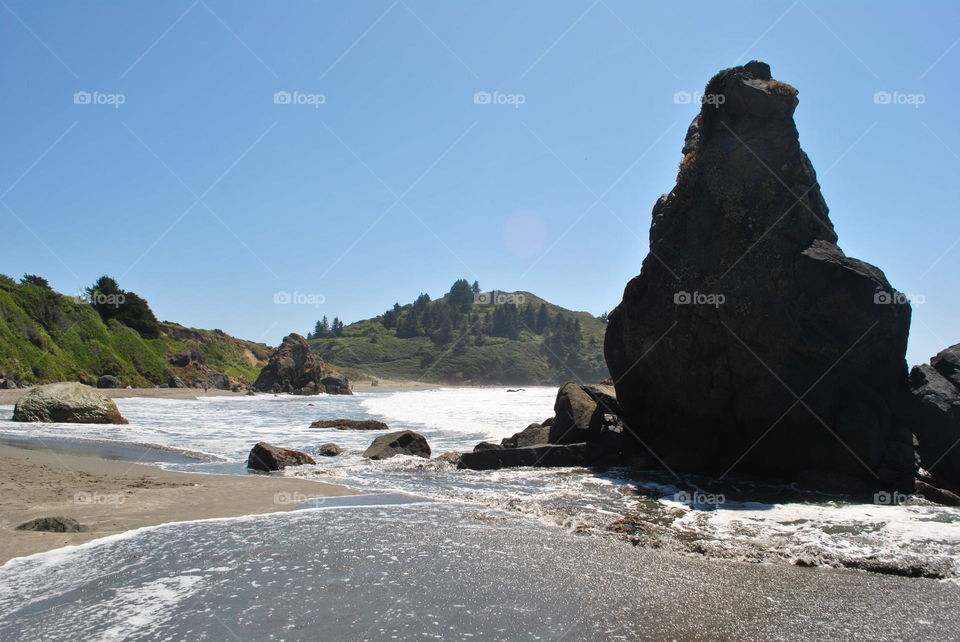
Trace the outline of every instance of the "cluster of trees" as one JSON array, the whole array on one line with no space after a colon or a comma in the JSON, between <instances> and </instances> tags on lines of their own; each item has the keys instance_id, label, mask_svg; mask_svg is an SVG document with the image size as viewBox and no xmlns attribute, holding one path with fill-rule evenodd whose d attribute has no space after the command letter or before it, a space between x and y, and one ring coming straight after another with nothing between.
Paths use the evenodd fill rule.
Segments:
<instances>
[{"instance_id":1,"label":"cluster of trees","mask_svg":"<svg viewBox=\"0 0 960 642\"><path fill-rule=\"evenodd\" d=\"M317 321L312 332L307 332L307 339L311 339L332 338L341 336L344 324L338 317L334 317L332 324L326 315L322 319Z\"/></svg>"},{"instance_id":2,"label":"cluster of trees","mask_svg":"<svg viewBox=\"0 0 960 642\"><path fill-rule=\"evenodd\" d=\"M521 332L548 337L544 342L559 358L568 359L580 349L583 341L580 320L560 314L551 314L545 303L528 305L507 303L484 305L474 305L481 291L478 281L471 284L463 278L455 282L444 298L434 301L426 294L421 294L412 305L402 306L397 303L378 318L384 327L393 330L398 338L428 337L441 346L468 336L478 345L482 345L485 337L500 337L515 340L521 339Z\"/></svg>"},{"instance_id":3,"label":"cluster of trees","mask_svg":"<svg viewBox=\"0 0 960 642\"><path fill-rule=\"evenodd\" d=\"M133 292L122 290L115 279L105 275L99 278L92 286L85 289L87 301L97 312L105 323L114 319L135 330L144 338L155 338L159 336L159 327L158 322L147 301ZM32 275L25 275L25 279Z\"/></svg>"}]
</instances>

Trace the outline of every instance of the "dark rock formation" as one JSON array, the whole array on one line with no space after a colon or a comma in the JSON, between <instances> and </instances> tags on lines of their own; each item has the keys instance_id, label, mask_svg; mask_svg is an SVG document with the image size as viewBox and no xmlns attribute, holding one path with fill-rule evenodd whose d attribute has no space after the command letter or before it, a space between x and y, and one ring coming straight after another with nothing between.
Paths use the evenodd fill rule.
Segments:
<instances>
[{"instance_id":1,"label":"dark rock formation","mask_svg":"<svg viewBox=\"0 0 960 642\"><path fill-rule=\"evenodd\" d=\"M258 442L251 450L248 457L247 467L252 470L265 471L274 471L281 470L288 466L293 466L307 464L316 464L315 460L306 453L299 451L277 447L265 442Z\"/></svg>"},{"instance_id":2,"label":"dark rock formation","mask_svg":"<svg viewBox=\"0 0 960 642\"><path fill-rule=\"evenodd\" d=\"M904 357L911 310L878 268L845 256L841 251L811 163L799 145L793 114L798 102L795 88L771 79L768 65L756 61L718 73L708 84L700 113L688 131L676 187L654 205L649 251L639 276L627 283L621 304L610 314L604 350L624 422L638 449L648 448L673 469L721 473L730 470L792 480L807 469L842 474L879 488L912 490L914 472L910 431L900 416L907 383Z\"/></svg>"},{"instance_id":3,"label":"dark rock formation","mask_svg":"<svg viewBox=\"0 0 960 642\"><path fill-rule=\"evenodd\" d=\"M271 356L267 364L261 371L251 388L256 391L263 392L303 394L317 394L323 390L321 381L324 377L322 360L312 352L304 337L294 333L287 336Z\"/></svg>"},{"instance_id":4,"label":"dark rock formation","mask_svg":"<svg viewBox=\"0 0 960 642\"><path fill-rule=\"evenodd\" d=\"M334 428L338 430L389 430L389 426L383 422L371 420L335 419L333 420L319 420L314 422L309 426L312 428Z\"/></svg>"},{"instance_id":5,"label":"dark rock formation","mask_svg":"<svg viewBox=\"0 0 960 642\"><path fill-rule=\"evenodd\" d=\"M527 426L524 430L502 440L500 445L511 448L524 447L549 443L550 427L538 423L534 423Z\"/></svg>"},{"instance_id":6,"label":"dark rock formation","mask_svg":"<svg viewBox=\"0 0 960 642\"><path fill-rule=\"evenodd\" d=\"M337 456L342 453L342 448L338 445L334 443L325 443L318 447L317 454L320 456L324 456L328 457Z\"/></svg>"},{"instance_id":7,"label":"dark rock formation","mask_svg":"<svg viewBox=\"0 0 960 642\"><path fill-rule=\"evenodd\" d=\"M99 377L97 384L97 388L106 389L115 389L121 387L120 380L116 377L112 375L103 375Z\"/></svg>"},{"instance_id":8,"label":"dark rock formation","mask_svg":"<svg viewBox=\"0 0 960 642\"><path fill-rule=\"evenodd\" d=\"M586 434L589 429L590 420L597 406L596 401L580 386L572 382L568 382L559 389L554 408L555 413L554 422L550 429L550 443L581 443L586 441Z\"/></svg>"},{"instance_id":9,"label":"dark rock formation","mask_svg":"<svg viewBox=\"0 0 960 642\"><path fill-rule=\"evenodd\" d=\"M484 441L475 445L473 452L480 452L488 450L493 450L500 449L504 448L504 446L490 442Z\"/></svg>"},{"instance_id":10,"label":"dark rock formation","mask_svg":"<svg viewBox=\"0 0 960 642\"><path fill-rule=\"evenodd\" d=\"M932 359L929 365L916 366L910 372L910 383L913 400L910 424L917 439L921 466L930 473L935 484L960 492L960 366L960 343L941 352Z\"/></svg>"},{"instance_id":11,"label":"dark rock formation","mask_svg":"<svg viewBox=\"0 0 960 642\"><path fill-rule=\"evenodd\" d=\"M431 450L426 438L416 432L405 430L390 433L377 437L365 451L363 457L376 460L386 459L398 455L409 455L430 458Z\"/></svg>"},{"instance_id":12,"label":"dark rock formation","mask_svg":"<svg viewBox=\"0 0 960 642\"><path fill-rule=\"evenodd\" d=\"M232 385L227 375L220 373L213 373L207 377L206 382L207 387L214 389L225 390L231 390Z\"/></svg>"},{"instance_id":13,"label":"dark rock formation","mask_svg":"<svg viewBox=\"0 0 960 642\"><path fill-rule=\"evenodd\" d=\"M488 470L509 467L559 467L588 465L589 461L586 444L564 444L560 445L544 445L514 448L497 448L471 452L462 454L458 467L476 470Z\"/></svg>"},{"instance_id":14,"label":"dark rock formation","mask_svg":"<svg viewBox=\"0 0 960 642\"><path fill-rule=\"evenodd\" d=\"M353 395L347 377L340 373L332 373L322 378L321 383L325 392L329 394Z\"/></svg>"},{"instance_id":15,"label":"dark rock formation","mask_svg":"<svg viewBox=\"0 0 960 642\"><path fill-rule=\"evenodd\" d=\"M72 518L55 516L53 517L47 517L37 518L21 524L16 527L16 530L24 531L55 532L63 533L68 532L86 532L90 528L81 524Z\"/></svg>"},{"instance_id":16,"label":"dark rock formation","mask_svg":"<svg viewBox=\"0 0 960 642\"><path fill-rule=\"evenodd\" d=\"M179 376L175 376L170 379L169 384L169 388L187 388L186 384Z\"/></svg>"},{"instance_id":17,"label":"dark rock formation","mask_svg":"<svg viewBox=\"0 0 960 642\"><path fill-rule=\"evenodd\" d=\"M121 416L116 404L108 397L94 388L75 382L65 382L42 385L35 387L21 397L16 403L13 416L13 421L32 422L54 422L111 424L127 424L127 420Z\"/></svg>"}]
</instances>

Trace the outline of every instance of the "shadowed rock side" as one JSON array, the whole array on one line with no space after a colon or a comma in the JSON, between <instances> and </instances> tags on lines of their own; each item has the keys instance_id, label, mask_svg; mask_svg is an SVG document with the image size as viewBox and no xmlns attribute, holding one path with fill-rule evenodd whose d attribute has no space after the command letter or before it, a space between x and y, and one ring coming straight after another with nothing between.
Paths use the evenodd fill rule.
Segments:
<instances>
[{"instance_id":1,"label":"shadowed rock side","mask_svg":"<svg viewBox=\"0 0 960 642\"><path fill-rule=\"evenodd\" d=\"M649 249L639 276L627 283L621 304L610 313L604 349L626 427L672 469L720 473L730 470L789 479L826 480L838 490L864 486L911 491L915 469L911 434L901 415L907 399L907 371L904 358L911 311L878 268L843 255L811 164L799 144L793 114L798 103L796 89L772 79L768 65L756 61L720 72L707 85L701 111L688 130L676 186L654 204Z\"/></svg>"},{"instance_id":2,"label":"shadowed rock side","mask_svg":"<svg viewBox=\"0 0 960 642\"><path fill-rule=\"evenodd\" d=\"M911 390L914 397L913 420L911 424L918 441L918 452L922 466L931 476L930 482L938 486L943 486L955 492L960 492L960 343L944 350L930 360L930 365L915 366L910 373ZM929 489L924 489L925 494L929 494Z\"/></svg>"},{"instance_id":3,"label":"shadowed rock side","mask_svg":"<svg viewBox=\"0 0 960 642\"><path fill-rule=\"evenodd\" d=\"M256 391L263 392L305 394L317 394L325 389L321 382L324 377L324 362L312 352L304 337L294 332L285 337L282 343L271 355L267 364L261 371L251 388Z\"/></svg>"}]
</instances>

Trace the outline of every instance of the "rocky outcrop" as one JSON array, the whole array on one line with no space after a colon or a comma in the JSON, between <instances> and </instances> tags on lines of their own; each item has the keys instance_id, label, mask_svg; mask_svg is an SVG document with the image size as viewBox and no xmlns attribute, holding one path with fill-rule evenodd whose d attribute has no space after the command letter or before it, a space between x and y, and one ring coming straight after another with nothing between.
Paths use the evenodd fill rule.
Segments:
<instances>
[{"instance_id":1,"label":"rocky outcrop","mask_svg":"<svg viewBox=\"0 0 960 642\"><path fill-rule=\"evenodd\" d=\"M621 409L620 416L637 450L648 449L673 470L750 473L790 480L812 469L886 489L912 490L914 471L911 434L901 415L908 376L904 359L911 309L879 269L842 253L811 163L799 144L793 114L798 103L796 89L772 79L768 65L756 61L720 72L708 83L700 113L688 130L676 186L654 204L649 249L639 276L627 283L621 303L610 313L604 350Z\"/></svg>"},{"instance_id":2,"label":"rocky outcrop","mask_svg":"<svg viewBox=\"0 0 960 642\"><path fill-rule=\"evenodd\" d=\"M353 394L348 381L347 377L340 373L331 373L323 378L321 381L324 391L328 394L351 395Z\"/></svg>"},{"instance_id":3,"label":"rocky outcrop","mask_svg":"<svg viewBox=\"0 0 960 642\"><path fill-rule=\"evenodd\" d=\"M501 446L512 448L523 447L549 443L550 430L550 426L546 426L539 423L532 423L523 430L510 437L502 439Z\"/></svg>"},{"instance_id":4,"label":"rocky outcrop","mask_svg":"<svg viewBox=\"0 0 960 642\"><path fill-rule=\"evenodd\" d=\"M230 390L233 386L228 376L222 373L213 373L207 377L206 382L207 387L213 389L226 390Z\"/></svg>"},{"instance_id":5,"label":"rocky outcrop","mask_svg":"<svg viewBox=\"0 0 960 642\"><path fill-rule=\"evenodd\" d=\"M413 431L405 430L390 433L377 437L365 451L363 457L375 460L386 459L398 455L409 455L430 458L431 450L426 438Z\"/></svg>"},{"instance_id":6,"label":"rocky outcrop","mask_svg":"<svg viewBox=\"0 0 960 642\"><path fill-rule=\"evenodd\" d=\"M119 379L112 375L103 375L99 377L97 384L97 388L106 389L114 389L121 388L121 384Z\"/></svg>"},{"instance_id":7,"label":"rocky outcrop","mask_svg":"<svg viewBox=\"0 0 960 642\"><path fill-rule=\"evenodd\" d=\"M13 420L24 422L64 422L71 423L124 424L129 423L121 415L115 403L105 395L92 387L74 382L66 382L36 386L18 400L14 409Z\"/></svg>"},{"instance_id":8,"label":"rocky outcrop","mask_svg":"<svg viewBox=\"0 0 960 642\"><path fill-rule=\"evenodd\" d=\"M319 456L332 457L340 455L342 452L342 448L338 445L334 443L325 443L318 447L317 453Z\"/></svg>"},{"instance_id":9,"label":"rocky outcrop","mask_svg":"<svg viewBox=\"0 0 960 642\"><path fill-rule=\"evenodd\" d=\"M247 468L249 469L267 472L281 470L287 467L308 464L316 464L315 460L306 453L299 451L277 447L265 442L258 442L251 450L248 457Z\"/></svg>"},{"instance_id":10,"label":"rocky outcrop","mask_svg":"<svg viewBox=\"0 0 960 642\"><path fill-rule=\"evenodd\" d=\"M930 365L915 366L910 372L910 383L913 401L910 423L917 440L921 466L930 473L934 484L960 493L960 343L943 351L930 360Z\"/></svg>"},{"instance_id":11,"label":"rocky outcrop","mask_svg":"<svg viewBox=\"0 0 960 642\"><path fill-rule=\"evenodd\" d=\"M319 420L311 423L310 428L334 428L338 430L389 430L389 426L383 422L372 420L335 419L333 420Z\"/></svg>"},{"instance_id":12,"label":"rocky outcrop","mask_svg":"<svg viewBox=\"0 0 960 642\"><path fill-rule=\"evenodd\" d=\"M37 518L21 524L16 527L16 530L25 531L52 532L66 533L69 532L86 532L90 528L81 524L75 519L67 517L53 516L55 517L47 517Z\"/></svg>"},{"instance_id":13,"label":"rocky outcrop","mask_svg":"<svg viewBox=\"0 0 960 642\"><path fill-rule=\"evenodd\" d=\"M572 382L568 382L559 389L554 408L554 422L550 429L550 435L549 442L554 443L581 443L586 441L586 434L589 429L590 419L596 408L596 402L582 387Z\"/></svg>"},{"instance_id":14,"label":"rocky outcrop","mask_svg":"<svg viewBox=\"0 0 960 642\"><path fill-rule=\"evenodd\" d=\"M495 448L463 453L457 467L478 470L488 470L512 467L559 467L588 465L589 461L587 444L575 444L543 445L513 448Z\"/></svg>"},{"instance_id":15,"label":"rocky outcrop","mask_svg":"<svg viewBox=\"0 0 960 642\"><path fill-rule=\"evenodd\" d=\"M256 391L263 392L303 394L317 394L324 389L321 382L324 377L323 361L313 353L303 336L293 333L284 338L283 342L271 355L267 364L261 371L251 388Z\"/></svg>"},{"instance_id":16,"label":"rocky outcrop","mask_svg":"<svg viewBox=\"0 0 960 642\"><path fill-rule=\"evenodd\" d=\"M169 384L168 383L169 388L187 388L186 384L179 376L175 376L170 379Z\"/></svg>"}]
</instances>

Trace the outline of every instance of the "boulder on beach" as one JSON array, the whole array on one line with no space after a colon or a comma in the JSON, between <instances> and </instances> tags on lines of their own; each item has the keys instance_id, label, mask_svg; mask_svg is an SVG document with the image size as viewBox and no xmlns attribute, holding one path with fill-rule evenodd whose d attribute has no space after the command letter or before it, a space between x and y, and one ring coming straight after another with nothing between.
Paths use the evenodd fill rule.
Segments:
<instances>
[{"instance_id":1,"label":"boulder on beach","mask_svg":"<svg viewBox=\"0 0 960 642\"><path fill-rule=\"evenodd\" d=\"M121 384L119 379L112 375L103 375L99 377L97 384L97 388L106 389L112 389L121 388Z\"/></svg>"},{"instance_id":2,"label":"boulder on beach","mask_svg":"<svg viewBox=\"0 0 960 642\"><path fill-rule=\"evenodd\" d=\"M321 381L324 377L324 362L312 352L304 336L293 333L285 337L281 345L275 350L251 387L255 391L262 392L304 394L317 394L322 391Z\"/></svg>"},{"instance_id":3,"label":"boulder on beach","mask_svg":"<svg viewBox=\"0 0 960 642\"><path fill-rule=\"evenodd\" d=\"M314 422L309 426L312 428L334 428L338 430L389 430L388 425L382 422L374 420L332 419L334 420L319 420Z\"/></svg>"},{"instance_id":4,"label":"boulder on beach","mask_svg":"<svg viewBox=\"0 0 960 642\"><path fill-rule=\"evenodd\" d=\"M352 395L353 393L350 387L347 377L340 373L330 373L322 379L320 383L327 394Z\"/></svg>"},{"instance_id":5,"label":"boulder on beach","mask_svg":"<svg viewBox=\"0 0 960 642\"><path fill-rule=\"evenodd\" d=\"M187 388L187 384L178 376L175 376L170 379L169 384L169 388L175 388L179 389L183 388Z\"/></svg>"},{"instance_id":6,"label":"boulder on beach","mask_svg":"<svg viewBox=\"0 0 960 642\"><path fill-rule=\"evenodd\" d=\"M308 464L316 464L315 460L309 455L303 452L274 446L266 442L258 442L251 450L248 457L247 468L260 471L274 471L281 470L287 467Z\"/></svg>"},{"instance_id":7,"label":"boulder on beach","mask_svg":"<svg viewBox=\"0 0 960 642\"><path fill-rule=\"evenodd\" d=\"M413 431L405 430L390 433L377 437L365 451L363 457L376 460L386 459L398 455L409 455L430 458L431 450L426 438Z\"/></svg>"},{"instance_id":8,"label":"boulder on beach","mask_svg":"<svg viewBox=\"0 0 960 642\"><path fill-rule=\"evenodd\" d=\"M512 467L554 467L583 466L589 463L587 443L578 444L556 444L532 446L516 448L497 448L463 453L458 464L459 468L478 470L488 470Z\"/></svg>"},{"instance_id":9,"label":"boulder on beach","mask_svg":"<svg viewBox=\"0 0 960 642\"><path fill-rule=\"evenodd\" d=\"M555 415L553 424L550 429L550 443L578 443L585 442L591 419L597 405L596 401L579 385L569 381L559 389L554 406Z\"/></svg>"},{"instance_id":10,"label":"boulder on beach","mask_svg":"<svg viewBox=\"0 0 960 642\"><path fill-rule=\"evenodd\" d=\"M52 532L64 533L69 532L85 532L90 529L86 526L81 524L75 519L68 517L55 516L53 517L47 517L37 518L21 524L16 527L16 530L23 531Z\"/></svg>"},{"instance_id":11,"label":"boulder on beach","mask_svg":"<svg viewBox=\"0 0 960 642\"><path fill-rule=\"evenodd\" d=\"M769 65L756 61L719 72L707 85L699 113L688 130L676 186L653 206L649 251L639 275L627 284L621 302L609 315L604 347L623 421L638 451L647 449L672 469L710 473L747 473L792 480L808 469L839 474L879 488L909 492L913 485L912 437L902 418L907 378L905 355L911 308L878 268L845 255L840 249L812 164L799 145L793 114L798 102L796 89L771 77Z\"/></svg>"},{"instance_id":12,"label":"boulder on beach","mask_svg":"<svg viewBox=\"0 0 960 642\"><path fill-rule=\"evenodd\" d=\"M318 447L317 453L319 456L332 457L340 455L342 452L342 448L338 445L334 443L325 443Z\"/></svg>"},{"instance_id":13,"label":"boulder on beach","mask_svg":"<svg viewBox=\"0 0 960 642\"><path fill-rule=\"evenodd\" d=\"M77 382L65 382L36 386L20 398L15 405L13 420L24 422L52 422L114 424L125 424L129 422L122 417L115 403L108 397L96 389Z\"/></svg>"}]
</instances>

